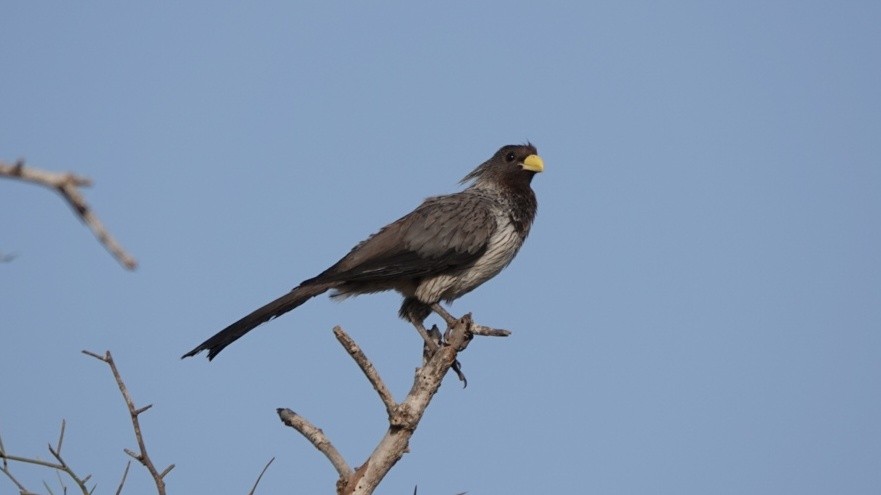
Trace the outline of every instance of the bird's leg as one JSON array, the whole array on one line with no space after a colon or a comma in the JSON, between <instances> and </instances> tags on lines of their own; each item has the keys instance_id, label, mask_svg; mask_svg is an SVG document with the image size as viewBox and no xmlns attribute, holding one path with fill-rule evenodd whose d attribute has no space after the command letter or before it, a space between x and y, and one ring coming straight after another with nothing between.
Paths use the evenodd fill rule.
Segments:
<instances>
[{"instance_id":1,"label":"bird's leg","mask_svg":"<svg viewBox=\"0 0 881 495\"><path fill-rule=\"evenodd\" d=\"M448 312L438 303L431 304L431 309L436 313L443 318L449 327L453 326L457 323L459 319L453 316Z\"/></svg>"},{"instance_id":2,"label":"bird's leg","mask_svg":"<svg viewBox=\"0 0 881 495\"><path fill-rule=\"evenodd\" d=\"M423 347L423 366L427 363L436 352L442 341L442 336L436 325L433 325L432 328L427 331L427 333L434 345L432 347L427 340Z\"/></svg>"},{"instance_id":3,"label":"bird's leg","mask_svg":"<svg viewBox=\"0 0 881 495\"><path fill-rule=\"evenodd\" d=\"M432 335L425 329L424 325L420 322L412 321L411 323L413 324L417 331L423 339L425 343L426 350L428 350L429 354L433 355L439 347L439 342L441 342L441 337L439 331L437 331L437 339L432 338ZM437 330L434 327L433 330Z\"/></svg>"},{"instance_id":4,"label":"bird's leg","mask_svg":"<svg viewBox=\"0 0 881 495\"><path fill-rule=\"evenodd\" d=\"M424 320L428 317L433 309L444 319L451 328L458 320L447 312L438 304L428 305L411 296L405 298L399 311L399 315L412 323L424 341L423 358L423 367L444 343L444 340L436 325L432 326L431 330L426 330L423 324ZM451 367L457 375L463 386L467 386L467 380L461 369L461 363L456 359Z\"/></svg>"},{"instance_id":5,"label":"bird's leg","mask_svg":"<svg viewBox=\"0 0 881 495\"><path fill-rule=\"evenodd\" d=\"M436 349L438 345L443 343L443 340L438 341L430 338L429 333L424 327L423 322L433 311L444 319L449 329L455 326L459 319L453 316L442 307L439 303L427 304L420 301L415 297L411 296L405 298L399 311L399 315L412 323L425 342L430 346L429 342L436 345L431 349Z\"/></svg>"},{"instance_id":6,"label":"bird's leg","mask_svg":"<svg viewBox=\"0 0 881 495\"><path fill-rule=\"evenodd\" d=\"M400 317L412 323L424 341L427 348L433 354L438 348L441 341L439 334L437 338L433 338L425 328L423 322L431 314L431 308L414 297L406 297L402 303L399 313Z\"/></svg>"},{"instance_id":7,"label":"bird's leg","mask_svg":"<svg viewBox=\"0 0 881 495\"><path fill-rule=\"evenodd\" d=\"M423 367L446 342L435 324L429 331L425 329L423 322L431 313L432 309L445 319L450 328L459 321L447 312L438 304L428 305L411 296L405 298L399 311L401 317L411 322L424 341L423 352ZM461 368L461 363L455 359L451 367L465 388L467 384L467 380Z\"/></svg>"}]
</instances>

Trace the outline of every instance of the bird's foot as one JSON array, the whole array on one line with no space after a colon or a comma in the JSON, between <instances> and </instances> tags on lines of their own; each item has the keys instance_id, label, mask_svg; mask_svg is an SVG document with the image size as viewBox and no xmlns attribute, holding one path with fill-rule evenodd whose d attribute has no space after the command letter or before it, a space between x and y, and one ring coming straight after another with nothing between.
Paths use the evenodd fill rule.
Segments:
<instances>
[{"instance_id":1,"label":"bird's foot","mask_svg":"<svg viewBox=\"0 0 881 495\"><path fill-rule=\"evenodd\" d=\"M450 341L458 341L457 353L463 351L475 335L490 336L509 336L511 331L487 327L473 323L470 313L461 318L457 318L453 316L437 303L431 305L432 310L444 319L448 327L442 336L436 325L428 330L419 322L412 322L424 340L423 365L443 346L450 345ZM451 367L463 384L463 388L467 386L467 379L462 371L461 361L455 360ZM458 339L453 338L454 328L460 324L465 324L464 338Z\"/></svg>"},{"instance_id":2,"label":"bird's foot","mask_svg":"<svg viewBox=\"0 0 881 495\"><path fill-rule=\"evenodd\" d=\"M460 319L453 316L436 303L431 306L432 310L444 319L447 324L447 328L443 336L435 324L430 330L426 330L421 321L427 315L422 315L421 319L409 318L424 340L423 359L423 366L430 360L441 347L455 344L457 353L463 351L475 335L492 336L510 336L510 331L482 326L474 323L469 312ZM467 379L462 371L461 362L457 359L452 363L451 368L463 384L463 388L467 386ZM457 327L464 333L457 336L454 331ZM464 325L463 329L460 325Z\"/></svg>"},{"instance_id":3,"label":"bird's foot","mask_svg":"<svg viewBox=\"0 0 881 495\"><path fill-rule=\"evenodd\" d=\"M442 346L448 345L437 326L433 325L430 330L421 329L429 339L424 341L423 349L423 366L427 363ZM457 358L451 366L460 381L463 382L463 388L467 387L467 379L462 371L460 362ZM418 325L417 328L418 330L421 325Z\"/></svg>"}]
</instances>

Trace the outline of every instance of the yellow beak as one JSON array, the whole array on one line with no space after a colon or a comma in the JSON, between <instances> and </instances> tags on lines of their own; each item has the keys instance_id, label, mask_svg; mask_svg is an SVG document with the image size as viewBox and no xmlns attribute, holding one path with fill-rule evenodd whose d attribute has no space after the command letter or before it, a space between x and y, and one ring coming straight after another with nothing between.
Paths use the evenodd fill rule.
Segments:
<instances>
[{"instance_id":1,"label":"yellow beak","mask_svg":"<svg viewBox=\"0 0 881 495\"><path fill-rule=\"evenodd\" d=\"M524 169L538 173L543 171L544 168L543 161L539 156L535 154L531 154L524 159L522 163Z\"/></svg>"}]
</instances>

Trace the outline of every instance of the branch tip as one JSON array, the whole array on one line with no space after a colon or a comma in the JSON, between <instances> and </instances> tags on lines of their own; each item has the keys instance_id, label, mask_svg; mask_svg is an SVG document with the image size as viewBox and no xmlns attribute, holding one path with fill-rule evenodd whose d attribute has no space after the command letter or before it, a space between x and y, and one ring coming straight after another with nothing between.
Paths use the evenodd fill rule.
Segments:
<instances>
[{"instance_id":1,"label":"branch tip","mask_svg":"<svg viewBox=\"0 0 881 495\"><path fill-rule=\"evenodd\" d=\"M256 489L262 478L268 469L275 459L275 457L272 457L263 468L256 480L253 486L249 492L249 495L254 495Z\"/></svg>"},{"instance_id":2,"label":"branch tip","mask_svg":"<svg viewBox=\"0 0 881 495\"><path fill-rule=\"evenodd\" d=\"M145 406L141 408L140 408L133 412L134 415L137 416L153 407L153 404L149 404Z\"/></svg>"},{"instance_id":3,"label":"branch tip","mask_svg":"<svg viewBox=\"0 0 881 495\"><path fill-rule=\"evenodd\" d=\"M175 468L175 464L171 464L159 474L160 478L163 478Z\"/></svg>"},{"instance_id":4,"label":"branch tip","mask_svg":"<svg viewBox=\"0 0 881 495\"><path fill-rule=\"evenodd\" d=\"M325 455L337 471L341 478L345 478L351 475L353 471L339 452L322 430L307 420L307 419L288 408L277 408L277 413L284 424L294 429L304 437L318 450Z\"/></svg>"},{"instance_id":5,"label":"branch tip","mask_svg":"<svg viewBox=\"0 0 881 495\"><path fill-rule=\"evenodd\" d=\"M363 351L357 344L352 337L345 332L340 326L334 326L333 332L337 339L346 351L353 359L365 375L379 396L386 408L387 412L391 415L397 404L391 392L384 382L376 369Z\"/></svg>"}]
</instances>

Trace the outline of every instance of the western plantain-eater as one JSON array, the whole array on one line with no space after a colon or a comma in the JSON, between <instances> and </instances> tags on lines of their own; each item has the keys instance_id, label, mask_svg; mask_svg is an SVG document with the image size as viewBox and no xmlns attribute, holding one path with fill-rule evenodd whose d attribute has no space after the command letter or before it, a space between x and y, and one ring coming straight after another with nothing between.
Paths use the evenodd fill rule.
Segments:
<instances>
[{"instance_id":1,"label":"western plantain-eater","mask_svg":"<svg viewBox=\"0 0 881 495\"><path fill-rule=\"evenodd\" d=\"M413 324L424 338L428 335L422 325L433 309L450 325L456 320L439 305L440 301L450 302L469 292L496 275L511 262L528 235L537 210L537 201L530 184L535 174L543 171L543 162L534 146L528 143L524 145L506 145L464 177L461 183L470 185L461 192L428 198L415 210L383 228L356 246L335 264L318 275L302 282L289 292L236 321L183 356L188 357L207 349L209 361L230 344L261 324L294 309L313 297L332 289L334 299L394 289L405 297L398 314Z\"/></svg>"}]
</instances>

